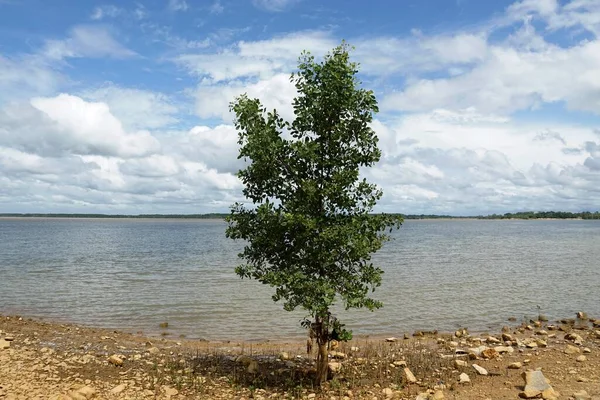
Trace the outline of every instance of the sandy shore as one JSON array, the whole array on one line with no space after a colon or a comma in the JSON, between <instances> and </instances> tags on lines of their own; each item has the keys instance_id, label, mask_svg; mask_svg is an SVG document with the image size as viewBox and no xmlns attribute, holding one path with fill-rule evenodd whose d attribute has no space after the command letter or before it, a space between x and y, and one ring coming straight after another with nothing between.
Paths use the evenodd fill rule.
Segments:
<instances>
[{"instance_id":1,"label":"sandy shore","mask_svg":"<svg viewBox=\"0 0 600 400\"><path fill-rule=\"evenodd\" d=\"M331 354L332 379L319 390L311 386L313 360L306 353L306 343L297 341L269 343L214 342L152 338L126 333L67 324L42 322L14 316L0 316L0 399L147 399L158 398L185 399L298 399L516 399L524 389L523 371L540 369L561 399L600 399L600 321L585 319L562 320L551 323L538 321L508 322L503 332L474 335L461 331L451 334L425 333L392 340L368 338L340 344ZM470 383L459 383L461 373L469 377ZM481 375L473 364L484 369L487 375Z\"/></svg>"}]
</instances>

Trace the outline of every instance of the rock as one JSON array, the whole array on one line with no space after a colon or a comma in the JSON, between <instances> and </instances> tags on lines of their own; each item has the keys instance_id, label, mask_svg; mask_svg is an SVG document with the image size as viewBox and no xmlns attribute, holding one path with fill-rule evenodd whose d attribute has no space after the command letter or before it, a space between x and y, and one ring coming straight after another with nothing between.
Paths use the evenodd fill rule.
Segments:
<instances>
[{"instance_id":1,"label":"rock","mask_svg":"<svg viewBox=\"0 0 600 400\"><path fill-rule=\"evenodd\" d=\"M407 367L407 362L403 360L397 360L399 361L394 361L393 364L398 367Z\"/></svg>"},{"instance_id":2,"label":"rock","mask_svg":"<svg viewBox=\"0 0 600 400\"><path fill-rule=\"evenodd\" d=\"M498 357L499 355L499 354L495 349L489 348L487 349L486 349L481 352L481 356L485 359L493 359Z\"/></svg>"},{"instance_id":3,"label":"rock","mask_svg":"<svg viewBox=\"0 0 600 400\"><path fill-rule=\"evenodd\" d=\"M573 341L575 344L579 344L580 346L583 342L583 338L578 334L574 333L567 333L565 336L565 340Z\"/></svg>"},{"instance_id":4,"label":"rock","mask_svg":"<svg viewBox=\"0 0 600 400\"><path fill-rule=\"evenodd\" d=\"M576 358L577 363L578 362L584 362L588 359L587 358L585 355L581 355Z\"/></svg>"},{"instance_id":5,"label":"rock","mask_svg":"<svg viewBox=\"0 0 600 400\"><path fill-rule=\"evenodd\" d=\"M123 362L124 363L121 357L117 355L112 355L108 358L108 362L116 366L123 366Z\"/></svg>"},{"instance_id":6,"label":"rock","mask_svg":"<svg viewBox=\"0 0 600 400\"><path fill-rule=\"evenodd\" d=\"M254 374L258 372L258 367L259 369L258 362L254 360L251 360L247 367L247 372L251 374Z\"/></svg>"},{"instance_id":7,"label":"rock","mask_svg":"<svg viewBox=\"0 0 600 400\"><path fill-rule=\"evenodd\" d=\"M583 353L584 353L588 354L592 352L591 351L590 349L586 347L587 348L583 348Z\"/></svg>"},{"instance_id":8,"label":"rock","mask_svg":"<svg viewBox=\"0 0 600 400\"><path fill-rule=\"evenodd\" d=\"M543 314L539 314L538 316L538 320L542 322L547 322L548 320L548 318L544 315Z\"/></svg>"},{"instance_id":9,"label":"rock","mask_svg":"<svg viewBox=\"0 0 600 400\"><path fill-rule=\"evenodd\" d=\"M512 369L519 369L523 366L521 362L514 362L510 364L509 364L507 368Z\"/></svg>"},{"instance_id":10,"label":"rock","mask_svg":"<svg viewBox=\"0 0 600 400\"><path fill-rule=\"evenodd\" d=\"M289 353L285 352L280 352L278 358L281 360L286 361L284 360L289 360L290 358Z\"/></svg>"},{"instance_id":11,"label":"rock","mask_svg":"<svg viewBox=\"0 0 600 400\"><path fill-rule=\"evenodd\" d=\"M491 336L489 336L486 338L486 342L492 344L497 344L501 343L501 341L495 337Z\"/></svg>"},{"instance_id":12,"label":"rock","mask_svg":"<svg viewBox=\"0 0 600 400\"><path fill-rule=\"evenodd\" d=\"M463 368L468 367L468 363L466 361L462 360L455 359L453 364L455 368Z\"/></svg>"},{"instance_id":13,"label":"rock","mask_svg":"<svg viewBox=\"0 0 600 400\"><path fill-rule=\"evenodd\" d=\"M383 396L388 399L393 397L394 393L392 389L390 388L384 388L382 391Z\"/></svg>"},{"instance_id":14,"label":"rock","mask_svg":"<svg viewBox=\"0 0 600 400\"><path fill-rule=\"evenodd\" d=\"M584 312L578 312L576 316L578 317L576 318L583 320L587 320L588 318L587 314Z\"/></svg>"},{"instance_id":15,"label":"rock","mask_svg":"<svg viewBox=\"0 0 600 400\"><path fill-rule=\"evenodd\" d=\"M125 384L121 384L110 390L111 395L112 394L119 394L125 390L126 389L126 385Z\"/></svg>"},{"instance_id":16,"label":"rock","mask_svg":"<svg viewBox=\"0 0 600 400\"><path fill-rule=\"evenodd\" d=\"M444 394L442 390L436 390L431 397L431 400L444 400Z\"/></svg>"},{"instance_id":17,"label":"rock","mask_svg":"<svg viewBox=\"0 0 600 400\"><path fill-rule=\"evenodd\" d=\"M488 371L484 368L476 364L472 364L472 367L476 370L479 375L488 375Z\"/></svg>"},{"instance_id":18,"label":"rock","mask_svg":"<svg viewBox=\"0 0 600 400\"><path fill-rule=\"evenodd\" d=\"M591 399L591 397L585 390L581 390L576 392L571 396L575 399L573 400L587 400Z\"/></svg>"},{"instance_id":19,"label":"rock","mask_svg":"<svg viewBox=\"0 0 600 400\"><path fill-rule=\"evenodd\" d=\"M388 342L393 343L397 341L397 338L393 337L388 337L390 338L386 338L385 341Z\"/></svg>"},{"instance_id":20,"label":"rock","mask_svg":"<svg viewBox=\"0 0 600 400\"><path fill-rule=\"evenodd\" d=\"M163 390L164 390L166 396L169 397L175 396L179 394L179 392L177 389L167 386L163 386Z\"/></svg>"},{"instance_id":21,"label":"rock","mask_svg":"<svg viewBox=\"0 0 600 400\"><path fill-rule=\"evenodd\" d=\"M474 348L470 348L468 349L468 353L471 358L476 358L481 356L483 351L487 350L489 348L486 346L481 346Z\"/></svg>"},{"instance_id":22,"label":"rock","mask_svg":"<svg viewBox=\"0 0 600 400\"><path fill-rule=\"evenodd\" d=\"M94 398L96 394L96 390L93 388L89 386L84 386L76 391L76 393L82 396L86 399L90 399Z\"/></svg>"},{"instance_id":23,"label":"rock","mask_svg":"<svg viewBox=\"0 0 600 400\"><path fill-rule=\"evenodd\" d=\"M314 399L316 398L316 394L315 393L312 393L308 394L307 398L310 399Z\"/></svg>"},{"instance_id":24,"label":"rock","mask_svg":"<svg viewBox=\"0 0 600 400\"><path fill-rule=\"evenodd\" d=\"M6 339L0 339L0 350L6 349L10 348L10 342L5 340Z\"/></svg>"},{"instance_id":25,"label":"rock","mask_svg":"<svg viewBox=\"0 0 600 400\"><path fill-rule=\"evenodd\" d=\"M331 373L337 373L341 370L342 364L339 362L329 362L328 364L328 368Z\"/></svg>"},{"instance_id":26,"label":"rock","mask_svg":"<svg viewBox=\"0 0 600 400\"><path fill-rule=\"evenodd\" d=\"M533 398L541 396L544 399L556 399L558 396L541 371L535 370L537 371L529 370L530 371L523 372L522 376L525 381L525 386L524 390L521 394L522 397L529 398Z\"/></svg>"},{"instance_id":27,"label":"rock","mask_svg":"<svg viewBox=\"0 0 600 400\"><path fill-rule=\"evenodd\" d=\"M497 346L493 349L500 354L507 353L513 353L514 351L513 347L509 346Z\"/></svg>"},{"instance_id":28,"label":"rock","mask_svg":"<svg viewBox=\"0 0 600 400\"><path fill-rule=\"evenodd\" d=\"M513 342L514 340L513 336L507 333L502 333L502 340L506 342L508 341Z\"/></svg>"},{"instance_id":29,"label":"rock","mask_svg":"<svg viewBox=\"0 0 600 400\"><path fill-rule=\"evenodd\" d=\"M425 392L423 392L418 394L415 400L443 400L444 396L443 391L439 390L429 390Z\"/></svg>"},{"instance_id":30,"label":"rock","mask_svg":"<svg viewBox=\"0 0 600 400\"><path fill-rule=\"evenodd\" d=\"M161 351L156 347L150 347L147 351L151 354L157 354Z\"/></svg>"},{"instance_id":31,"label":"rock","mask_svg":"<svg viewBox=\"0 0 600 400\"><path fill-rule=\"evenodd\" d=\"M345 354L341 352L334 351L329 353L333 359L342 359L346 358L346 354Z\"/></svg>"},{"instance_id":32,"label":"rock","mask_svg":"<svg viewBox=\"0 0 600 400\"><path fill-rule=\"evenodd\" d=\"M12 336L6 336L5 335L4 340L10 342L14 341L14 337Z\"/></svg>"},{"instance_id":33,"label":"rock","mask_svg":"<svg viewBox=\"0 0 600 400\"><path fill-rule=\"evenodd\" d=\"M463 384L468 383L472 382L471 381L469 377L466 373L461 373L459 377L459 383Z\"/></svg>"},{"instance_id":34,"label":"rock","mask_svg":"<svg viewBox=\"0 0 600 400\"><path fill-rule=\"evenodd\" d=\"M565 354L578 354L580 353L580 349L576 347L571 345L567 345L564 351Z\"/></svg>"},{"instance_id":35,"label":"rock","mask_svg":"<svg viewBox=\"0 0 600 400\"><path fill-rule=\"evenodd\" d=\"M408 367L404 368L404 373L406 378L409 383L416 383L417 381L416 377L414 375Z\"/></svg>"}]
</instances>

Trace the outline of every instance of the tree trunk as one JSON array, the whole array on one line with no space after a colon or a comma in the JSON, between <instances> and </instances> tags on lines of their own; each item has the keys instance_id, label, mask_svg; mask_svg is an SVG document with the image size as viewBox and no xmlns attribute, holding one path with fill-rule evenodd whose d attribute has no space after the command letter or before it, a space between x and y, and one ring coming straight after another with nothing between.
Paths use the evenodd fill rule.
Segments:
<instances>
[{"instance_id":1,"label":"tree trunk","mask_svg":"<svg viewBox=\"0 0 600 400\"><path fill-rule=\"evenodd\" d=\"M318 341L317 371L315 379L315 386L319 387L322 383L327 381L328 373L328 360L327 341Z\"/></svg>"}]
</instances>

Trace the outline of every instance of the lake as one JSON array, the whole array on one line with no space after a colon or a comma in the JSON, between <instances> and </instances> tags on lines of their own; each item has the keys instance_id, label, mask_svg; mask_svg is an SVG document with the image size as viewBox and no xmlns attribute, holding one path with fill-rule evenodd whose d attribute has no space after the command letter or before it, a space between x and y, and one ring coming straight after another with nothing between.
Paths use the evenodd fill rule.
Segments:
<instances>
[{"instance_id":1,"label":"lake","mask_svg":"<svg viewBox=\"0 0 600 400\"><path fill-rule=\"evenodd\" d=\"M288 313L271 300L272 289L254 281L242 280L233 272L241 244L224 238L225 222L217 220L122 219L8 219L0 219L0 312L152 334L160 333L159 323L167 321L171 335L214 340L252 340L297 338L306 334L298 324L305 314L301 312ZM355 334L398 335L419 329L448 331L464 326L474 331L498 329L510 318L536 317L539 309L550 318L573 317L578 310L600 318L600 221L446 220L416 221L408 220L373 259L384 269L383 284L374 295L384 302L384 308L376 311L339 311L338 315Z\"/></svg>"}]
</instances>

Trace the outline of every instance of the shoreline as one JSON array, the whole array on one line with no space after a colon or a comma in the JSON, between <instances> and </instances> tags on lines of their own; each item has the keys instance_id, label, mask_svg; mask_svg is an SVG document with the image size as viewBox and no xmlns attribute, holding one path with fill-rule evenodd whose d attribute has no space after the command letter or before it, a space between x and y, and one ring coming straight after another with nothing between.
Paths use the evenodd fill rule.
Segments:
<instances>
[{"instance_id":1,"label":"shoreline","mask_svg":"<svg viewBox=\"0 0 600 400\"><path fill-rule=\"evenodd\" d=\"M314 365L313 355L307 356L305 340L251 342L237 341L204 341L166 337L156 338L114 330L0 314L0 400L43 398L70 400L94 398L151 399L264 399L268 398L285 399L412 399L421 394L421 399L515 399L523 389L522 371L540 369L564 399L585 389L591 399L600 398L600 320L570 318L558 323L551 321L508 322L501 332L473 333L462 329L455 332L430 332L391 339L383 337L357 337L331 352L330 368L337 368L330 381L320 389L312 387L309 378ZM470 384L459 383L459 374L469 375ZM472 364L484 369L487 375L480 375ZM414 374L414 383L406 370Z\"/></svg>"}]
</instances>

